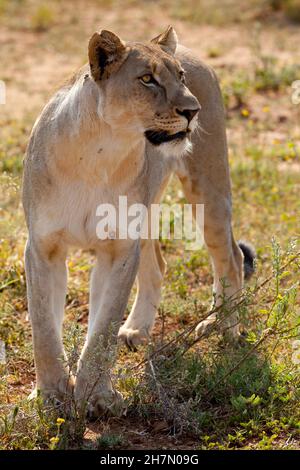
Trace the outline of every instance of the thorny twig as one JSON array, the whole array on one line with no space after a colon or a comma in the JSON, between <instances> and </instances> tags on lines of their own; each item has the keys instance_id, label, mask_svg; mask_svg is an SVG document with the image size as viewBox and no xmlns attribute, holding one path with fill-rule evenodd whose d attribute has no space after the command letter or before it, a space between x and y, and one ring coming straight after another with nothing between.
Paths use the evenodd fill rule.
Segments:
<instances>
[{"instance_id":1,"label":"thorny twig","mask_svg":"<svg viewBox=\"0 0 300 470\"><path fill-rule=\"evenodd\" d=\"M202 321L206 319L212 314L218 312L224 308L224 304L219 305L221 306L216 307L208 312L200 319L199 319L187 328L175 338L174 338L156 350L137 364L131 367L130 370L136 369L147 363L163 351L179 342L180 340L188 338L194 331L198 324ZM239 291L226 299L226 303L233 303L232 307L227 314L229 314L241 306L246 301L245 297L241 297L242 288ZM236 368L265 340L266 336L263 334L259 341L251 348L230 373L232 373ZM273 275L271 275L256 286L252 294L254 295L273 279ZM289 265L300 257L300 250L282 266L279 270L279 273L286 269ZM200 335L184 352L185 353L191 347L203 338L204 335ZM220 325L225 318L224 316L222 319L214 323L214 328ZM234 302L240 298L240 302ZM272 334L276 333L272 330ZM265 331L271 331L270 329ZM290 329L296 328L294 327Z\"/></svg>"}]
</instances>

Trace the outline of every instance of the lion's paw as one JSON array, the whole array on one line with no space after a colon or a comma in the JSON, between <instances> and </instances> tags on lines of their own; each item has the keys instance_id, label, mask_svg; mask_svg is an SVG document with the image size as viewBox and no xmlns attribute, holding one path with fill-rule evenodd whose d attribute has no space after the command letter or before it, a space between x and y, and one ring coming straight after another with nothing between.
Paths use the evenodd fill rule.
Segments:
<instances>
[{"instance_id":1,"label":"lion's paw","mask_svg":"<svg viewBox=\"0 0 300 470\"><path fill-rule=\"evenodd\" d=\"M45 407L48 408L54 409L58 411L62 411L67 414L71 412L71 395L62 394L57 391L51 390L42 390L35 388L31 392L28 397L28 401L32 401L40 399Z\"/></svg>"},{"instance_id":2,"label":"lion's paw","mask_svg":"<svg viewBox=\"0 0 300 470\"><path fill-rule=\"evenodd\" d=\"M123 397L121 393L115 390L108 390L106 391L100 391L94 394L89 400L87 408L87 415L88 419L93 420L106 415L110 415L119 417L126 414L126 408L125 403Z\"/></svg>"},{"instance_id":3,"label":"lion's paw","mask_svg":"<svg viewBox=\"0 0 300 470\"><path fill-rule=\"evenodd\" d=\"M236 323L232 325L228 325L228 323L223 322L223 325L218 325L218 331L223 334L223 338L227 344L228 343L235 345L243 344L243 340L239 331L239 325ZM216 317L214 313L206 319L199 323L195 331L196 337L197 339L202 338L208 337L211 333L216 327Z\"/></svg>"},{"instance_id":4,"label":"lion's paw","mask_svg":"<svg viewBox=\"0 0 300 470\"><path fill-rule=\"evenodd\" d=\"M147 343L149 340L149 334L147 330L145 329L135 329L128 327L124 326L120 328L118 335L118 336L125 344L130 350L136 350L139 345Z\"/></svg>"},{"instance_id":5,"label":"lion's paw","mask_svg":"<svg viewBox=\"0 0 300 470\"><path fill-rule=\"evenodd\" d=\"M46 407L51 407L62 410L66 412L70 412L71 404L74 388L74 379L71 375L70 377L64 377L53 386L43 386L35 387L29 395L28 398L29 401L40 399Z\"/></svg>"},{"instance_id":6,"label":"lion's paw","mask_svg":"<svg viewBox=\"0 0 300 470\"><path fill-rule=\"evenodd\" d=\"M209 317L198 324L195 331L196 337L197 338L206 337L210 334L214 327L214 325L216 321L216 316L213 314L209 316Z\"/></svg>"}]
</instances>

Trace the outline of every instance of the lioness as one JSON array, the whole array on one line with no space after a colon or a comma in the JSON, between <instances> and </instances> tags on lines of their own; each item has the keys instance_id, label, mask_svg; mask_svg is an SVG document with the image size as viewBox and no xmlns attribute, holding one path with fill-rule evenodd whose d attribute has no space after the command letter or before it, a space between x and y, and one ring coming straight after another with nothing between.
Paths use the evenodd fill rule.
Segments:
<instances>
[{"instance_id":1,"label":"lioness","mask_svg":"<svg viewBox=\"0 0 300 470\"><path fill-rule=\"evenodd\" d=\"M170 27L148 43L124 42L112 32L104 31L92 35L88 48L89 64L81 69L72 82L60 89L45 107L33 128L24 164L23 202L29 233L25 256L29 309L32 326L37 386L44 396L62 400L70 390L79 402L87 400L92 413L96 416L119 400L104 366L112 330L119 328L118 336L130 346L135 346L148 337L153 325L159 301L165 264L157 240L125 239L100 240L96 235L96 207L102 203L117 204L119 195L127 195L128 204L141 203L148 207L159 200L171 174L179 175L188 202L205 204L204 237L214 267L214 297L217 304L239 292L243 284L243 259L249 273L252 269L252 253L246 245L238 246L234 240L231 225L231 195L222 99L215 73L179 44L174 29ZM70 245L93 250L97 259L91 275L90 309L87 338L78 364L76 379L72 378L67 366L62 340L62 326L67 285L66 255ZM137 274L138 293L132 310L124 325L120 327L131 289ZM224 329L234 340L240 335L237 314L233 313L226 320ZM216 319L214 314L198 325L197 334L204 334ZM206 132L193 132L200 122ZM95 370L101 373L95 382Z\"/></svg>"}]
</instances>

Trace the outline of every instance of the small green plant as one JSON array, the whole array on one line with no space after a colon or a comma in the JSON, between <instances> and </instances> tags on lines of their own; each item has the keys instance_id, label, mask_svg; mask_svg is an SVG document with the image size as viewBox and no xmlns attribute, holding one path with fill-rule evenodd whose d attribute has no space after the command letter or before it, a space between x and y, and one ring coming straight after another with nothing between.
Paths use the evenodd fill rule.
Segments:
<instances>
[{"instance_id":1,"label":"small green plant","mask_svg":"<svg viewBox=\"0 0 300 470\"><path fill-rule=\"evenodd\" d=\"M260 23L257 23L254 28L252 48L255 60L254 75L253 79L254 83L254 89L257 91L262 92L271 90L276 92L277 91L291 85L291 83L299 77L300 67L296 64L282 64L278 62L277 58L271 55L266 55L263 50L262 43L261 32L262 28Z\"/></svg>"},{"instance_id":2,"label":"small green plant","mask_svg":"<svg viewBox=\"0 0 300 470\"><path fill-rule=\"evenodd\" d=\"M0 15L4 13L6 11L7 5L8 4L7 0L0 0Z\"/></svg>"},{"instance_id":3,"label":"small green plant","mask_svg":"<svg viewBox=\"0 0 300 470\"><path fill-rule=\"evenodd\" d=\"M97 440L97 449L101 450L105 450L109 449L110 450L118 448L124 444L124 440L121 435L112 434L104 432Z\"/></svg>"},{"instance_id":4,"label":"small green plant","mask_svg":"<svg viewBox=\"0 0 300 470\"><path fill-rule=\"evenodd\" d=\"M225 0L221 1L213 0L177 0L172 2L166 2L167 6L170 3L172 7L170 10L171 15L176 18L198 24L208 24L222 26L226 24L242 22L253 19L264 6L262 0L252 0L250 7L249 6L249 2L243 0L236 2L233 0Z\"/></svg>"},{"instance_id":5,"label":"small green plant","mask_svg":"<svg viewBox=\"0 0 300 470\"><path fill-rule=\"evenodd\" d=\"M292 20L294 22L299 23L300 21L300 1L298 0L286 0L283 5L283 9L288 19Z\"/></svg>"},{"instance_id":6,"label":"small green plant","mask_svg":"<svg viewBox=\"0 0 300 470\"><path fill-rule=\"evenodd\" d=\"M251 90L251 81L249 76L243 72L235 74L233 78L226 78L222 83L222 87L223 99L226 109L236 109L240 108L246 104Z\"/></svg>"},{"instance_id":7,"label":"small green plant","mask_svg":"<svg viewBox=\"0 0 300 470\"><path fill-rule=\"evenodd\" d=\"M220 48L216 47L210 47L207 52L208 57L211 58L217 58L221 56L222 56L222 50Z\"/></svg>"},{"instance_id":8,"label":"small green plant","mask_svg":"<svg viewBox=\"0 0 300 470\"><path fill-rule=\"evenodd\" d=\"M37 10L36 10L31 19L32 26L35 31L44 32L42 31L47 31L54 23L54 19L55 17L54 12L51 7L45 4L41 4L43 5L38 6Z\"/></svg>"},{"instance_id":9,"label":"small green plant","mask_svg":"<svg viewBox=\"0 0 300 470\"><path fill-rule=\"evenodd\" d=\"M277 91L287 86L290 86L292 82L296 80L299 76L300 69L298 65L292 65L278 66L276 59L274 57L262 56L261 59L261 65L256 68L255 73L255 89L260 92L270 90Z\"/></svg>"}]
</instances>

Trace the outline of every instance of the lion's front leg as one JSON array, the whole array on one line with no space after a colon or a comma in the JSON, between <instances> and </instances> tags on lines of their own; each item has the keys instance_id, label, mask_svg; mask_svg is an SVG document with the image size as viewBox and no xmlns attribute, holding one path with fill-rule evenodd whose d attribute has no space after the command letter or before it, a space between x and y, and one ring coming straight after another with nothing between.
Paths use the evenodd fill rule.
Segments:
<instances>
[{"instance_id":1,"label":"lion's front leg","mask_svg":"<svg viewBox=\"0 0 300 470\"><path fill-rule=\"evenodd\" d=\"M58 246L48 246L49 250L45 250L42 243L29 238L26 246L25 255L25 263L29 312L32 326L33 334L34 357L36 373L36 387L45 399L51 398L61 401L72 391L72 380L68 368L62 341L62 326L66 293L67 278L66 259L66 252ZM33 397L37 390L32 393Z\"/></svg>"},{"instance_id":2,"label":"lion's front leg","mask_svg":"<svg viewBox=\"0 0 300 470\"><path fill-rule=\"evenodd\" d=\"M81 408L87 405L89 416L97 417L107 410L117 414L122 410L122 400L120 395L114 388L110 376L110 369L114 363L116 348L117 333L121 323L138 267L139 257L139 241L115 241L116 246L112 253L110 263L106 257L105 263L101 264L101 258L97 257L97 263L94 269L91 286L91 315L89 319L88 335L79 361L75 389L75 398ZM97 295L97 289L101 289L101 295Z\"/></svg>"}]
</instances>

